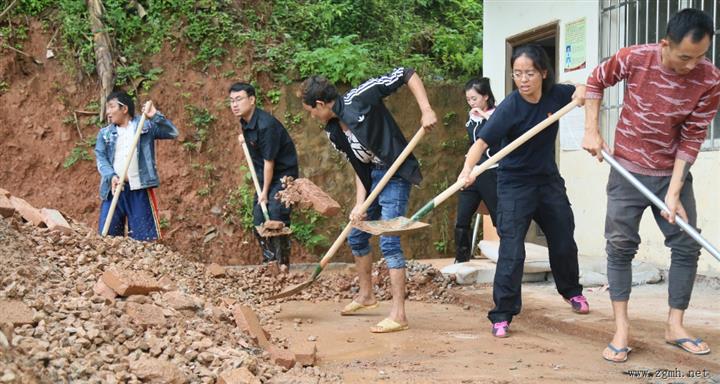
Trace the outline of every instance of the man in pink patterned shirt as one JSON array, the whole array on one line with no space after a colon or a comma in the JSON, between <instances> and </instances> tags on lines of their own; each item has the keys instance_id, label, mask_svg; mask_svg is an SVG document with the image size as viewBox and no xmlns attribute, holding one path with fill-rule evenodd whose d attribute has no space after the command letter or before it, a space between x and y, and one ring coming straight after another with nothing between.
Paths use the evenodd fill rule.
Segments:
<instances>
[{"instance_id":1,"label":"man in pink patterned shirt","mask_svg":"<svg viewBox=\"0 0 720 384\"><path fill-rule=\"evenodd\" d=\"M616 160L654 193L664 199L669 212L659 210L616 171L611 170L607 186L608 197L605 230L609 288L615 319L616 333L602 354L605 359L614 362L625 362L631 349L628 345L630 323L627 312L632 280L631 263L640 242L638 230L643 211L649 206L671 252L671 263L668 280L669 312L665 333L666 341L692 354L708 354L710 347L699 338L692 337L683 326L684 311L688 308L701 247L674 223L675 213L695 227L697 215L689 168L695 160L720 103L720 71L705 56L711 45L714 30L712 18L700 10L686 9L674 15L668 23L666 37L657 44L638 45L624 48L594 69L587 82L586 103L586 127L582 147L602 162L601 149L609 150L598 129L598 117L604 89L626 80L623 108L617 125L613 152Z\"/></svg>"}]
</instances>

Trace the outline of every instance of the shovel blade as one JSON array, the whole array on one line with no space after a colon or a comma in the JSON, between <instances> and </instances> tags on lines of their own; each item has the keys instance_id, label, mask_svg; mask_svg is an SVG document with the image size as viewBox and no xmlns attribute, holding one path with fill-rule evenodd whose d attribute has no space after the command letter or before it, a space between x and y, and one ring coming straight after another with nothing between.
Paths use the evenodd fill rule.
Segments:
<instances>
[{"instance_id":1,"label":"shovel blade","mask_svg":"<svg viewBox=\"0 0 720 384\"><path fill-rule=\"evenodd\" d=\"M401 216L390 220L386 220L364 221L353 223L353 227L376 236L383 235L393 236L427 227L430 224L412 220Z\"/></svg>"},{"instance_id":2,"label":"shovel blade","mask_svg":"<svg viewBox=\"0 0 720 384\"><path fill-rule=\"evenodd\" d=\"M285 289L279 293L272 296L269 299L273 300L276 299L288 297L296 294L303 290L314 282L312 278L306 281L289 287Z\"/></svg>"}]
</instances>

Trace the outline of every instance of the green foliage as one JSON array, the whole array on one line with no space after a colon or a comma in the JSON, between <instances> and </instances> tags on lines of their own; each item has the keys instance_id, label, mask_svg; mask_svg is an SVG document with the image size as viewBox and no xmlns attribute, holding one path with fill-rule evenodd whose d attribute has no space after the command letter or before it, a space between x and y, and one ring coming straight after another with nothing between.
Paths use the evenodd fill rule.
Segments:
<instances>
[{"instance_id":1,"label":"green foliage","mask_svg":"<svg viewBox=\"0 0 720 384\"><path fill-rule=\"evenodd\" d=\"M160 229L166 229L170 227L170 223L168 219L164 217L162 218L159 220Z\"/></svg>"},{"instance_id":2,"label":"green foliage","mask_svg":"<svg viewBox=\"0 0 720 384\"><path fill-rule=\"evenodd\" d=\"M61 27L62 40L63 40L67 49L62 51L70 54L63 54L63 61L76 60L83 72L90 74L95 73L95 64L93 40L85 2L80 0L58 0L58 6L59 10L56 16Z\"/></svg>"},{"instance_id":3,"label":"green foliage","mask_svg":"<svg viewBox=\"0 0 720 384\"><path fill-rule=\"evenodd\" d=\"M301 76L305 77L315 74L322 74L333 82L357 84L371 77L372 60L367 44L357 43L353 41L358 39L358 35L348 35L344 37L334 35L329 39L327 47L321 47L308 51L300 51L295 56L295 62L298 66Z\"/></svg>"},{"instance_id":4,"label":"green foliage","mask_svg":"<svg viewBox=\"0 0 720 384\"><path fill-rule=\"evenodd\" d=\"M216 117L210 113L209 109L187 104L185 107L186 111L190 114L191 122L195 129L194 137L196 141L202 143L206 142L210 131L216 119Z\"/></svg>"},{"instance_id":5,"label":"green foliage","mask_svg":"<svg viewBox=\"0 0 720 384\"><path fill-rule=\"evenodd\" d=\"M326 236L317 233L319 225L320 226L324 218L320 214L313 210L309 209L305 210L293 209L291 228L293 237L299 241L305 247L312 251L314 251L316 247L325 247L329 246L328 238Z\"/></svg>"},{"instance_id":6,"label":"green foliage","mask_svg":"<svg viewBox=\"0 0 720 384\"><path fill-rule=\"evenodd\" d=\"M203 165L203 172L204 170L203 176L204 178L209 180L213 178L216 167L210 163Z\"/></svg>"},{"instance_id":7,"label":"green foliage","mask_svg":"<svg viewBox=\"0 0 720 384\"><path fill-rule=\"evenodd\" d=\"M438 253L444 254L447 252L448 248L448 244L447 240L440 240L433 242L433 244L435 248Z\"/></svg>"},{"instance_id":8,"label":"green foliage","mask_svg":"<svg viewBox=\"0 0 720 384\"><path fill-rule=\"evenodd\" d=\"M227 223L233 223L241 227L246 230L251 230L254 228L253 221L253 215L254 189L246 183L239 186L229 192L226 202L226 213L225 218Z\"/></svg>"},{"instance_id":9,"label":"green foliage","mask_svg":"<svg viewBox=\"0 0 720 384\"><path fill-rule=\"evenodd\" d=\"M273 90L268 91L266 95L266 96L270 102L274 105L278 104L281 98L282 94L280 90L276 89L271 89Z\"/></svg>"},{"instance_id":10,"label":"green foliage","mask_svg":"<svg viewBox=\"0 0 720 384\"><path fill-rule=\"evenodd\" d=\"M49 6L56 2L52 0L21 0L16 6L16 12L32 16L36 16L46 9ZM4 3L10 3L9 2Z\"/></svg>"},{"instance_id":11,"label":"green foliage","mask_svg":"<svg viewBox=\"0 0 720 384\"><path fill-rule=\"evenodd\" d=\"M5 93L9 90L9 85L8 83L4 81L0 81L0 95L4 94Z\"/></svg>"},{"instance_id":12,"label":"green foliage","mask_svg":"<svg viewBox=\"0 0 720 384\"><path fill-rule=\"evenodd\" d=\"M284 121L283 125L285 126L288 131L291 131L298 127L302 123L304 113L301 112L294 114L287 110L284 115Z\"/></svg>"},{"instance_id":13,"label":"green foliage","mask_svg":"<svg viewBox=\"0 0 720 384\"><path fill-rule=\"evenodd\" d=\"M474 0L371 0L360 2L348 0L323 0L299 2L294 0L274 0L273 24L278 34L287 35L300 46L293 58L303 76L315 69L318 73L338 79L342 77L332 70L353 59L362 63L369 63L368 72L375 75L400 64L415 67L422 75L432 74L444 79L477 74L482 64L482 2ZM326 63L320 68L315 57L308 57L308 52L346 55L338 62ZM347 39L354 36L364 49L337 48L338 39ZM350 72L357 70L350 66L345 69Z\"/></svg>"},{"instance_id":14,"label":"green foliage","mask_svg":"<svg viewBox=\"0 0 720 384\"><path fill-rule=\"evenodd\" d=\"M209 185L205 185L205 186L201 188L197 191L197 195L201 197L205 197L211 194L211 188Z\"/></svg>"},{"instance_id":15,"label":"green foliage","mask_svg":"<svg viewBox=\"0 0 720 384\"><path fill-rule=\"evenodd\" d=\"M443 125L447 127L448 126L454 121L455 121L457 117L457 113L453 111L449 111L451 112L447 112L443 117Z\"/></svg>"},{"instance_id":16,"label":"green foliage","mask_svg":"<svg viewBox=\"0 0 720 384\"><path fill-rule=\"evenodd\" d=\"M95 112L99 111L100 107L100 105L98 101L97 100L93 100L86 104L85 109L86 111L90 111Z\"/></svg>"},{"instance_id":17,"label":"green foliage","mask_svg":"<svg viewBox=\"0 0 720 384\"><path fill-rule=\"evenodd\" d=\"M143 85L149 89L153 80L150 72L137 63L148 63L145 59L160 52L164 44L175 45L185 43L195 55L191 62L203 69L226 60L239 68L251 61L253 72L268 72L274 81L287 82L315 73L322 74L338 82L355 84L399 65L415 67L422 75L437 78L465 77L478 74L482 61L482 2L475 0L368 0L364 1L342 0L276 0L246 3L229 0L149 0L135 3L124 0L103 0L104 9L103 22L112 40L113 50L122 63L129 63L125 69L118 69L118 83L127 84L128 80L142 77L151 81ZM93 40L85 0L21 0L12 11L7 26L0 27L0 34L6 38L12 34L12 44L18 44L27 36L28 24L21 15L45 18L49 29L60 27L61 33L57 39L66 49L60 50L63 62L76 61L83 72L93 74L95 70ZM147 14L141 18L137 3L142 3ZM223 74L226 78L235 76L228 71Z\"/></svg>"},{"instance_id":18,"label":"green foliage","mask_svg":"<svg viewBox=\"0 0 720 384\"><path fill-rule=\"evenodd\" d=\"M181 144L183 148L184 149L189 152L194 152L198 150L198 144L195 142L190 141L186 141Z\"/></svg>"},{"instance_id":19,"label":"green foliage","mask_svg":"<svg viewBox=\"0 0 720 384\"><path fill-rule=\"evenodd\" d=\"M93 159L90 152L94 147L96 142L96 137L86 138L84 141L77 142L75 147L71 151L63 163L63 168L67 169L71 167L81 160L91 161Z\"/></svg>"}]
</instances>

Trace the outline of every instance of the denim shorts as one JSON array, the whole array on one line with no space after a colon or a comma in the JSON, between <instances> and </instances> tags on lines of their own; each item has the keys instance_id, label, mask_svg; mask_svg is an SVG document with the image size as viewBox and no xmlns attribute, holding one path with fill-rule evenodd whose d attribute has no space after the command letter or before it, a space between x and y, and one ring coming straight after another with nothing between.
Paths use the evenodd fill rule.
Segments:
<instances>
[{"instance_id":1,"label":"denim shorts","mask_svg":"<svg viewBox=\"0 0 720 384\"><path fill-rule=\"evenodd\" d=\"M366 220L389 220L406 214L411 184L399 176L393 176L366 213ZM380 236L380 247L389 269L398 269L405 268L405 260L401 245L399 236ZM348 238L348 243L354 256L367 256L371 250L369 242L371 234L353 228ZM374 189L387 171L386 169L372 169L372 188Z\"/></svg>"}]
</instances>

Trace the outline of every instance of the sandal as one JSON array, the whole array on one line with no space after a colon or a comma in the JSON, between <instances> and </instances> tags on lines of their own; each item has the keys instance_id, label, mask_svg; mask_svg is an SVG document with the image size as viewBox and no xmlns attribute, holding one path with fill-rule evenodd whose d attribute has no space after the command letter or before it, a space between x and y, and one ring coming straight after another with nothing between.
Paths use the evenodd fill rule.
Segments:
<instances>
[{"instance_id":1,"label":"sandal","mask_svg":"<svg viewBox=\"0 0 720 384\"><path fill-rule=\"evenodd\" d=\"M697 347L704 341L699 337L695 339L686 338L682 338L674 340L666 340L666 343L680 348L689 353L696 355L704 355L710 353L710 348L698 351L693 350L689 348L684 344L690 343Z\"/></svg>"},{"instance_id":2,"label":"sandal","mask_svg":"<svg viewBox=\"0 0 720 384\"><path fill-rule=\"evenodd\" d=\"M622 348L618 348L613 345L610 342L607 346L607 348L617 355L618 354L625 353L624 357L623 358L615 359L606 357L603 353L603 358L608 361L610 362L617 363L622 363L627 361L628 359L629 354L632 350L632 348L626 347Z\"/></svg>"},{"instance_id":3,"label":"sandal","mask_svg":"<svg viewBox=\"0 0 720 384\"><path fill-rule=\"evenodd\" d=\"M389 318L384 319L375 325L377 326L371 327L370 331L374 333L387 333L401 331L409 329L409 324L401 324Z\"/></svg>"},{"instance_id":4,"label":"sandal","mask_svg":"<svg viewBox=\"0 0 720 384\"><path fill-rule=\"evenodd\" d=\"M364 305L354 300L344 307L340 313L342 316L346 316L362 310L374 309L379 307L379 303L377 300L375 303L368 305Z\"/></svg>"}]
</instances>

